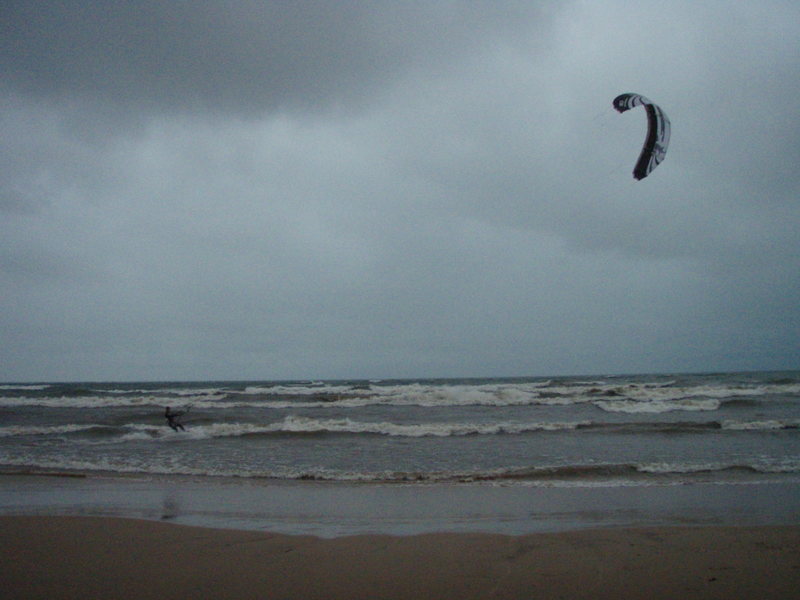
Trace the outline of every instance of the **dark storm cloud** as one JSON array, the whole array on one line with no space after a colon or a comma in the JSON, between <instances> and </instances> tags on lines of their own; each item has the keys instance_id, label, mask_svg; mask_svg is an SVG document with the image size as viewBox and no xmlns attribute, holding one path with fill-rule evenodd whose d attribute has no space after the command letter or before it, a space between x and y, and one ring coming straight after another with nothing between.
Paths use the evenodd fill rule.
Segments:
<instances>
[{"instance_id":1,"label":"dark storm cloud","mask_svg":"<svg viewBox=\"0 0 800 600\"><path fill-rule=\"evenodd\" d=\"M162 2L153 0L136 2L4 2L0 11L0 44L5 84L21 94L63 102L71 99L103 101L137 111L231 111L249 114L278 109L327 108L343 102L361 104L371 91L414 67L434 68L484 47L498 38L526 33L539 9L535 3L505 3L500 11L494 2L447 3L427 2L324 2L303 0L290 2L238 1Z\"/></svg>"}]
</instances>

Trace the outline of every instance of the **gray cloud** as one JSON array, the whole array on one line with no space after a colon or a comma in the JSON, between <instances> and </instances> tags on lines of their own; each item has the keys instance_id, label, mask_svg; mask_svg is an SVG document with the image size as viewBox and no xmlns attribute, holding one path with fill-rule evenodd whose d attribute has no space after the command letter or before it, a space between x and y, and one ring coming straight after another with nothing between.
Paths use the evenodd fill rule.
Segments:
<instances>
[{"instance_id":1,"label":"gray cloud","mask_svg":"<svg viewBox=\"0 0 800 600\"><path fill-rule=\"evenodd\" d=\"M527 33L540 10L525 2L508 3L501 11L491 2L452 3L333 2L155 2L59 3L8 2L3 5L0 34L7 82L24 93L59 100L73 98L124 105L133 112L152 110L258 113L275 109L326 108L339 103L362 105L364 95L411 69L441 67L504 36Z\"/></svg>"},{"instance_id":2,"label":"gray cloud","mask_svg":"<svg viewBox=\"0 0 800 600\"><path fill-rule=\"evenodd\" d=\"M65 4L6 3L2 8L4 77L0 134L0 283L6 291L0 300L0 379L167 379L448 376L790 368L800 360L800 268L797 158L798 11L792 2L757 7L683 3L558 4L546 9L491 3L330 3L177 4L157 2L78 8ZM611 98L626 90L656 98L674 122L669 157L651 177L636 183L630 176L644 133L644 114L613 112Z\"/></svg>"}]
</instances>

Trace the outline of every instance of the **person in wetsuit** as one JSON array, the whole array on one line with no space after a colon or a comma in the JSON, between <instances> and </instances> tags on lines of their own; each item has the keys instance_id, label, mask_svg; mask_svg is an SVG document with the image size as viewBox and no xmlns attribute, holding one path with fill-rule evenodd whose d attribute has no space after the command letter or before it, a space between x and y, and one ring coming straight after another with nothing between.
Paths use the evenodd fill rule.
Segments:
<instances>
[{"instance_id":1,"label":"person in wetsuit","mask_svg":"<svg viewBox=\"0 0 800 600\"><path fill-rule=\"evenodd\" d=\"M183 431L185 430L184 426L180 423L180 418L185 412L183 411L173 412L169 406L165 410L165 417L169 426L176 432L179 430Z\"/></svg>"}]
</instances>

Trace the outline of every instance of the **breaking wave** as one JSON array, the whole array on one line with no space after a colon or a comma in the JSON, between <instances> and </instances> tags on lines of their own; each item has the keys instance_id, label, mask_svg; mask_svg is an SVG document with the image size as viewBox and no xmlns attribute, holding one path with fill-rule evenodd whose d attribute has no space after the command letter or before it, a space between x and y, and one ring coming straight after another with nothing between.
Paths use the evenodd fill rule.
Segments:
<instances>
[{"instance_id":1,"label":"breaking wave","mask_svg":"<svg viewBox=\"0 0 800 600\"><path fill-rule=\"evenodd\" d=\"M239 391L218 387L135 390L113 389L66 395L10 394L0 397L0 407L105 408L183 406L191 405L203 409L253 408L258 409L323 408L358 408L375 405L429 407L487 406L507 407L535 405L552 406L591 404L607 412L656 413L679 410L690 411L715 410L724 404L759 402L770 396L800 394L800 383L778 383L746 386L716 385L676 386L671 382L637 383L615 385L598 382L573 382L561 384L547 381L531 383L501 383L477 385L454 385L407 383L395 385L301 385L251 386ZM42 390L48 386L31 386ZM5 387L6 392L18 389Z\"/></svg>"},{"instance_id":2,"label":"breaking wave","mask_svg":"<svg viewBox=\"0 0 800 600\"><path fill-rule=\"evenodd\" d=\"M86 431L97 429L108 429L108 427L103 425L91 425L69 424L70 425L50 426L12 426L0 427L0 437L40 435L52 435L65 434Z\"/></svg>"},{"instance_id":3,"label":"breaking wave","mask_svg":"<svg viewBox=\"0 0 800 600\"><path fill-rule=\"evenodd\" d=\"M0 391L15 391L19 392L30 391L39 391L47 389L51 387L49 384L2 384L0 387Z\"/></svg>"},{"instance_id":4,"label":"breaking wave","mask_svg":"<svg viewBox=\"0 0 800 600\"><path fill-rule=\"evenodd\" d=\"M564 422L526 422L472 423L434 422L411 424L384 422L360 421L347 418L335 419L322 419L291 415L279 421L261 424L239 422L227 423L199 424L187 422L185 431L175 432L163 425L131 423L121 425L99 424L73 424L49 426L35 426L17 425L0 427L0 438L16 436L56 436L68 434L86 434L91 438L102 437L101 443L109 443L142 440L181 441L231 437L290 435L343 434L358 435L362 434L412 438L484 435L516 435L540 432L592 431L610 434L685 433L702 433L711 430L746 432L789 430L800 430L800 420L724 421L605 422L586 421Z\"/></svg>"},{"instance_id":5,"label":"breaking wave","mask_svg":"<svg viewBox=\"0 0 800 600\"><path fill-rule=\"evenodd\" d=\"M126 426L131 430L120 437L121 441L156 439L174 441L229 437L252 436L284 434L295 435L333 434L366 434L405 437L437 437L479 435L515 434L538 431L554 431L576 429L582 423L496 423L492 424L452 423L401 424L386 422L367 422L348 419L318 419L296 416L289 416L279 422L266 424L238 423L220 423L188 427L186 431L174 432L164 427L137 424Z\"/></svg>"},{"instance_id":6,"label":"breaking wave","mask_svg":"<svg viewBox=\"0 0 800 600\"><path fill-rule=\"evenodd\" d=\"M657 400L643 401L631 400L595 401L594 405L608 412L616 412L636 414L637 413L648 413L655 414L676 411L713 411L719 409L721 402L716 399L698 399L685 398L673 400Z\"/></svg>"},{"instance_id":7,"label":"breaking wave","mask_svg":"<svg viewBox=\"0 0 800 600\"><path fill-rule=\"evenodd\" d=\"M432 483L522 485L538 487L611 487L657 485L679 485L695 482L762 482L774 474L800 474L800 459L787 459L780 463L668 463L576 464L465 471L438 471L432 472L400 471L361 472L322 468L312 469L275 468L264 470L220 468L202 468L188 465L162 463L152 464L99 457L93 459L67 458L34 459L24 456L0 456L0 474L84 474L88 473L139 474L174 476L190 476L343 482L394 483Z\"/></svg>"}]
</instances>

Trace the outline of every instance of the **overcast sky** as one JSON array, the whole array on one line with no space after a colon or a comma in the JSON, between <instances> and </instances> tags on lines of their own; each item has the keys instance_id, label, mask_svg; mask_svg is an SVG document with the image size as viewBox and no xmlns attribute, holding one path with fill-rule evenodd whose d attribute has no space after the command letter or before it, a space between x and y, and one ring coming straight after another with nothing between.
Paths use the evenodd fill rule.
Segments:
<instances>
[{"instance_id":1,"label":"overcast sky","mask_svg":"<svg viewBox=\"0 0 800 600\"><path fill-rule=\"evenodd\" d=\"M800 368L800 8L798 2L590 1L440 1L32 2L7 0L0 4L0 381L448 377L781 369ZM673 123L668 157L646 180L636 182L631 174L647 129L644 109L617 114L610 103L621 92L642 93L661 105Z\"/></svg>"}]
</instances>

